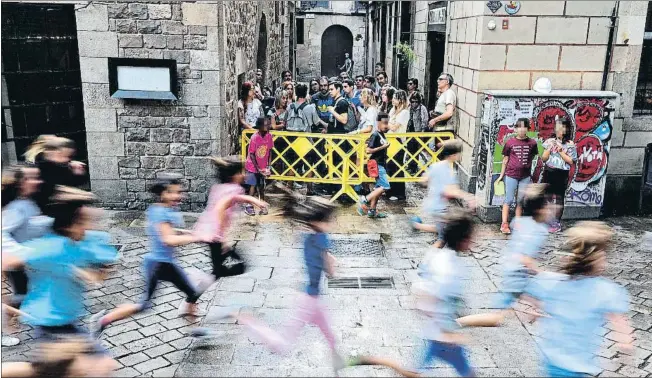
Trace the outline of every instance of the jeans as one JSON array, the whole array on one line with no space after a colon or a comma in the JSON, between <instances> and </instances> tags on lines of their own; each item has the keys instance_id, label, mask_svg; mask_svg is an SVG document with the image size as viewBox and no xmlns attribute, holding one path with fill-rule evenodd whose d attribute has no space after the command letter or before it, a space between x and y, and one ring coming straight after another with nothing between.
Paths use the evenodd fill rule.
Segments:
<instances>
[{"instance_id":1,"label":"jeans","mask_svg":"<svg viewBox=\"0 0 652 378\"><path fill-rule=\"evenodd\" d=\"M517 179L506 176L504 177L505 183L505 197L504 204L513 205L516 195L519 203L524 197L527 186L532 183L531 178L527 177L522 179Z\"/></svg>"},{"instance_id":2,"label":"jeans","mask_svg":"<svg viewBox=\"0 0 652 378\"><path fill-rule=\"evenodd\" d=\"M461 346L457 344L446 343L434 340L428 340L427 348L425 357L421 367L423 369L433 359L440 359L447 362L452 365L460 376L467 377L471 377L475 375L465 355L465 349Z\"/></svg>"},{"instance_id":3,"label":"jeans","mask_svg":"<svg viewBox=\"0 0 652 378\"><path fill-rule=\"evenodd\" d=\"M141 303L142 308L141 311L149 307L151 299L155 291L159 281L166 281L170 282L187 296L186 303L196 303L200 295L191 284L182 268L175 263L167 262L152 261L145 260L145 271L147 286L145 296Z\"/></svg>"}]
</instances>

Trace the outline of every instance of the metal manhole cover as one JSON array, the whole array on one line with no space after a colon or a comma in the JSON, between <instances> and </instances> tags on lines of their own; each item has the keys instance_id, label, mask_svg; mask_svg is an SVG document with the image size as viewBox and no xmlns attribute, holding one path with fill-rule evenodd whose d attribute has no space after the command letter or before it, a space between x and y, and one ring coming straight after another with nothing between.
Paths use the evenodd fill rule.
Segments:
<instances>
[{"instance_id":1,"label":"metal manhole cover","mask_svg":"<svg viewBox=\"0 0 652 378\"><path fill-rule=\"evenodd\" d=\"M341 278L333 278L328 280L328 288L335 289L392 289L394 285L392 277L343 277Z\"/></svg>"},{"instance_id":2,"label":"metal manhole cover","mask_svg":"<svg viewBox=\"0 0 652 378\"><path fill-rule=\"evenodd\" d=\"M384 257L384 246L379 236L376 237L371 235L340 235L338 236L334 236L331 240L331 249L328 251L335 256L344 257Z\"/></svg>"}]
</instances>

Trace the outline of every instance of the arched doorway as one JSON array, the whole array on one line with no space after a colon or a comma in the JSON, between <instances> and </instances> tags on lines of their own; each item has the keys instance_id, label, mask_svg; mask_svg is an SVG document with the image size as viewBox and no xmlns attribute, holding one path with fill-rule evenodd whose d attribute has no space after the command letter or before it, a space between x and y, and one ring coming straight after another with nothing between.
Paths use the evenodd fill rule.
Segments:
<instances>
[{"instance_id":1,"label":"arched doorway","mask_svg":"<svg viewBox=\"0 0 652 378\"><path fill-rule=\"evenodd\" d=\"M266 83L267 63L267 41L268 39L267 34L266 17L264 12L261 17L259 28L259 36L257 50L257 69L262 69L263 76L261 85L264 85Z\"/></svg>"},{"instance_id":2,"label":"arched doorway","mask_svg":"<svg viewBox=\"0 0 652 378\"><path fill-rule=\"evenodd\" d=\"M323 32L321 40L321 74L329 77L338 76L341 71L337 68L344 64L345 57L345 53L349 53L351 59L353 59L353 35L349 29L340 25L332 25ZM354 62L354 66L360 62Z\"/></svg>"}]
</instances>

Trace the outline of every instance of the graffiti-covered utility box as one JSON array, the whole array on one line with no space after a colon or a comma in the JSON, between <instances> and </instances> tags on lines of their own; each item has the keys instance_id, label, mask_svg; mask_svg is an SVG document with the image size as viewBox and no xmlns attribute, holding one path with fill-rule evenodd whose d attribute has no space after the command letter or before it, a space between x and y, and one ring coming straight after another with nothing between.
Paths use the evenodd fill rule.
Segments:
<instances>
[{"instance_id":1,"label":"graffiti-covered utility box","mask_svg":"<svg viewBox=\"0 0 652 378\"><path fill-rule=\"evenodd\" d=\"M543 178L544 164L540 157L543 152L542 143L547 139L553 137L557 118L567 117L572 124L571 137L577 150L577 162L570 167L568 187L566 191L564 217L569 219L588 218L595 218L600 215L605 189L605 177L609 160L610 139L612 135L614 111L619 105L619 97L617 93L605 91L553 91L549 95L531 91L507 90L487 91L483 105L480 142L476 148L478 169L477 174L476 194L478 202L478 214L484 221L500 221L500 209L504 200L504 193L494 193L494 183L501 171L503 147L506 141L515 136L514 124L518 118L526 118L530 120L530 129L527 135L537 140L539 146L538 155L534 158L531 169L533 182L541 182Z\"/></svg>"}]
</instances>

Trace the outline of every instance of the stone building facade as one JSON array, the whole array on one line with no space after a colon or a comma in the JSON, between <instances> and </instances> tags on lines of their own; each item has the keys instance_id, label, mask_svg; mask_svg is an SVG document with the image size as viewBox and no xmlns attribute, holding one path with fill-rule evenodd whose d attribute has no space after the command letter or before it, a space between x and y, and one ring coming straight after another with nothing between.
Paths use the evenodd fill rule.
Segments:
<instances>
[{"instance_id":1,"label":"stone building facade","mask_svg":"<svg viewBox=\"0 0 652 378\"><path fill-rule=\"evenodd\" d=\"M91 189L97 194L104 206L118 208L144 208L151 199L147 189L149 183L162 171L181 173L189 196L183 208L195 210L205 206L207 192L215 174L208 156L235 154L239 145L239 129L235 118L240 82L254 79L256 68L263 68L268 86L279 77L289 60L289 10L292 2L201 1L195 2L167 1L149 2L88 1L74 3L74 16L76 21L78 49ZM109 91L109 78L107 61L109 57L159 59L175 59L177 64L179 99L175 101L127 100L111 98Z\"/></svg>"},{"instance_id":2,"label":"stone building facade","mask_svg":"<svg viewBox=\"0 0 652 378\"><path fill-rule=\"evenodd\" d=\"M606 175L606 185L602 210L608 214L630 213L639 210L645 149L652 141L652 108L649 101L652 85L652 31L649 1L610 1L594 2L572 1L552 1L490 2L500 6L494 12L484 1L451 1L446 4L444 61L443 70L452 74L455 79L454 89L457 94L458 138L465 143L460 169L460 175L467 190L474 191L478 174L478 157L484 101L487 92L498 90L531 90L536 80L541 77L550 78L554 90L585 91L612 91L619 95L619 105L615 108ZM417 57L409 69L409 75L429 83L428 74L437 75L429 66L432 57L429 53L430 46L426 36L433 22L432 17L438 2L414 2L411 12L410 43ZM611 15L615 12L615 30L610 37ZM605 68L608 50L612 55ZM606 85L602 86L603 77L607 78ZM433 87L422 90L433 91Z\"/></svg>"},{"instance_id":3,"label":"stone building facade","mask_svg":"<svg viewBox=\"0 0 652 378\"><path fill-rule=\"evenodd\" d=\"M364 8L357 1L298 1L297 17L296 70L297 80L307 82L312 79L325 75L329 77L338 75L339 71L336 67L344 64L344 51L348 52L354 63L353 70L353 75L363 75L365 71L365 17Z\"/></svg>"}]
</instances>

